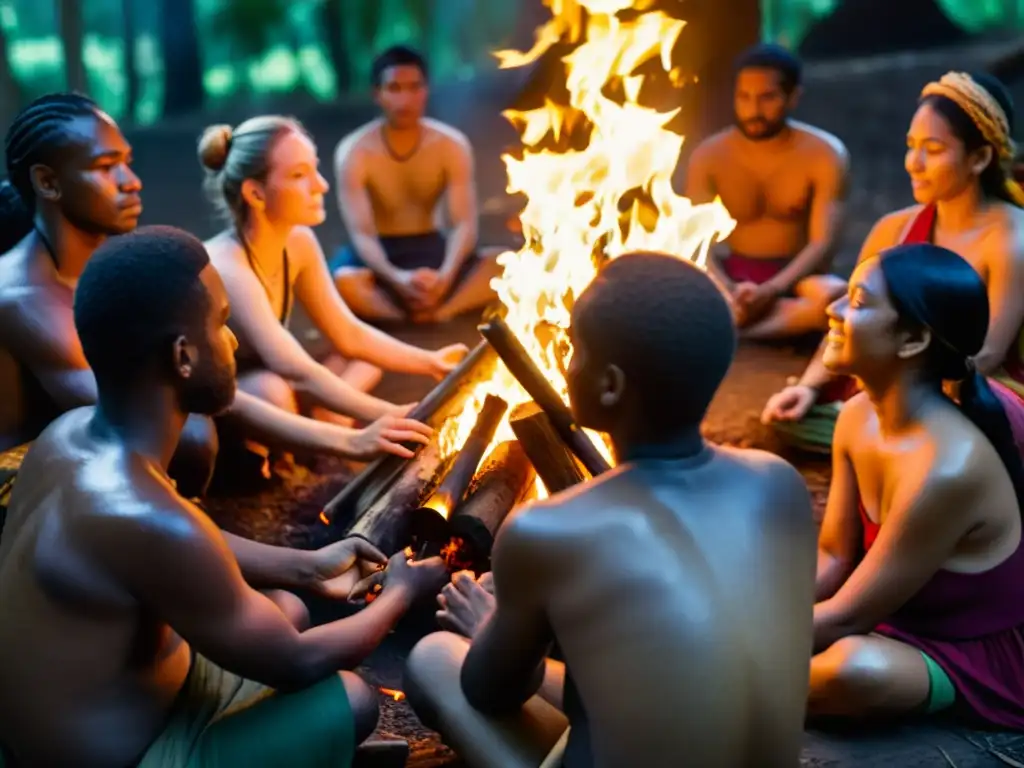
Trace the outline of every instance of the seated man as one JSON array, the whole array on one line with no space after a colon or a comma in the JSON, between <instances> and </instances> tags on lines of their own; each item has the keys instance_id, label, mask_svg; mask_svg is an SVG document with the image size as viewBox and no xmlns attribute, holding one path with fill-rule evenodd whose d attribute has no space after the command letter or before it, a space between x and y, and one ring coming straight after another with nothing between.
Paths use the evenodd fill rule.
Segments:
<instances>
[{"instance_id":1,"label":"seated man","mask_svg":"<svg viewBox=\"0 0 1024 768\"><path fill-rule=\"evenodd\" d=\"M687 195L696 203L710 202L717 195L738 224L728 240L710 254L709 269L731 294L742 337L763 340L794 336L826 329L825 307L844 290L845 280L824 273L837 237L846 191L848 163L847 150L836 136L789 118L800 96L801 63L791 53L771 44L748 49L737 61L734 98L736 125L711 136L695 149L687 168Z\"/></svg>"},{"instance_id":2,"label":"seated man","mask_svg":"<svg viewBox=\"0 0 1024 768\"><path fill-rule=\"evenodd\" d=\"M352 242L331 263L337 287L348 306L360 317L379 320L411 319L422 322L444 322L464 312L480 308L495 298L489 282L501 272L494 253L484 256L477 254L478 218L472 149L466 136L454 128L423 116L427 100L427 64L417 52L401 46L386 50L371 65L377 103L385 114L341 140L334 155L340 210ZM452 230L446 235L440 231L440 202L444 196Z\"/></svg>"},{"instance_id":3,"label":"seated man","mask_svg":"<svg viewBox=\"0 0 1024 768\"><path fill-rule=\"evenodd\" d=\"M701 440L700 423L735 354L735 331L727 302L709 277L688 262L663 255L630 254L609 263L575 303L571 332L574 354L567 373L572 409L580 424L610 434L619 463L608 475L515 513L499 531L493 553L494 610L468 643L454 634L433 634L418 645L408 661L406 691L421 720L441 733L470 766L538 766L568 720L570 728L564 766L796 766L801 745L810 654L814 569L814 527L809 496L801 477L785 461L763 452L713 447ZM564 717L534 694L546 675L549 701L558 666L544 663L553 643L564 657Z\"/></svg>"},{"instance_id":4,"label":"seated man","mask_svg":"<svg viewBox=\"0 0 1024 768\"><path fill-rule=\"evenodd\" d=\"M99 388L99 405L70 411L54 421L33 444L22 467L0 543L0 614L18 619L0 622L0 743L12 765L167 768L191 766L348 766L355 746L376 727L377 700L365 684L350 672L387 634L417 596L434 592L446 578L440 558L410 564L403 553L390 560L381 596L356 616L311 629L293 597L279 593L270 598L249 587L225 537L202 511L178 494L167 474L168 463L189 413L214 414L233 401L235 340L226 325L229 312L225 290L200 241L176 230L155 227L105 243L88 263L78 283L73 318ZM381 553L349 540L349 566L362 557L381 562ZM352 568L336 580L352 589L361 569Z\"/></svg>"},{"instance_id":5,"label":"seated man","mask_svg":"<svg viewBox=\"0 0 1024 768\"><path fill-rule=\"evenodd\" d=\"M106 238L133 230L142 211L140 180L131 167L132 149L115 122L84 96L57 93L39 98L18 114L8 134L4 157L11 177L0 188L0 394L0 450L32 440L55 417L71 409L96 403L97 389L73 324L72 307L78 278L93 253ZM275 407L240 391L224 418L248 438L291 451L320 451L358 458L370 458L380 450L411 455L400 443L389 438L391 427L429 433L425 425L390 416L361 431L313 421ZM219 445L217 432L210 417L194 414L187 422L172 463L171 473L186 497L202 495L212 475Z\"/></svg>"}]
</instances>

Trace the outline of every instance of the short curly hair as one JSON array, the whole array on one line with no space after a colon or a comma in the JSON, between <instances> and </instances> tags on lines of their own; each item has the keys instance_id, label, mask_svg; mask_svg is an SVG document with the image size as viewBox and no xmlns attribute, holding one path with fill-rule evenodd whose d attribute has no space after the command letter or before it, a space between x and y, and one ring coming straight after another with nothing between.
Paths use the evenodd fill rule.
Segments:
<instances>
[{"instance_id":1,"label":"short curly hair","mask_svg":"<svg viewBox=\"0 0 1024 768\"><path fill-rule=\"evenodd\" d=\"M169 366L172 342L180 335L201 332L209 310L209 295L199 276L210 262L208 253L200 240L185 231L170 226L150 226L108 240L100 246L87 263L76 288L74 302L75 325L86 358L100 386L122 387L140 374L140 368L151 365L165 355Z\"/></svg>"},{"instance_id":2,"label":"short curly hair","mask_svg":"<svg viewBox=\"0 0 1024 768\"><path fill-rule=\"evenodd\" d=\"M640 252L624 255L609 262L577 300L573 313L574 333L598 362L617 365L625 375L627 386L646 421L645 431L652 434L670 433L700 423L734 358L738 338L730 307L720 288L703 271L684 259L657 253Z\"/></svg>"}]
</instances>

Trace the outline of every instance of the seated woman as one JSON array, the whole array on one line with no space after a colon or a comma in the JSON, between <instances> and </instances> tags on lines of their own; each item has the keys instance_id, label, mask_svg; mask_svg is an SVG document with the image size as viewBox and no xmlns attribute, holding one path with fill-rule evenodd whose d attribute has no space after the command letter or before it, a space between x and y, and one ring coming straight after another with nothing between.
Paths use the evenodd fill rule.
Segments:
<instances>
[{"instance_id":1,"label":"seated woman","mask_svg":"<svg viewBox=\"0 0 1024 768\"><path fill-rule=\"evenodd\" d=\"M925 87L908 132L905 165L917 205L886 215L875 225L862 247L859 261L897 244L932 243L955 251L972 265L987 285L992 318L984 344L975 362L979 372L993 377L1020 394L1024 394L1024 366L1021 362L1024 316L1024 190L1012 178L1014 109L1011 97L1001 83L991 76L951 73ZM768 399L761 421L771 424L784 440L813 450L829 452L838 407L857 390L835 377L822 365L821 350L798 381Z\"/></svg>"},{"instance_id":2,"label":"seated woman","mask_svg":"<svg viewBox=\"0 0 1024 768\"><path fill-rule=\"evenodd\" d=\"M1024 553L1021 514L1024 472L1003 407L972 363L984 346L991 319L985 285L970 264L949 250L926 244L897 247L856 267L847 296L832 304L824 362L832 372L856 377L864 389L843 408L836 427L832 483L819 543L809 706L811 715L859 716L952 710L991 725L1024 730ZM950 382L959 382L959 403L943 394Z\"/></svg>"},{"instance_id":3,"label":"seated woman","mask_svg":"<svg viewBox=\"0 0 1024 768\"><path fill-rule=\"evenodd\" d=\"M353 315L335 289L320 246L311 228L325 220L324 197L329 185L319 173L316 146L299 123L286 117L266 116L250 119L234 130L224 124L207 128L199 142L199 158L207 173L206 190L230 226L205 244L225 284L232 308L231 326L240 343L237 355L239 388L291 412L304 412L331 421L347 416L366 421L407 410L367 394L379 381L379 367L393 371L442 377L462 359L467 349L460 344L433 351L412 347L367 325ZM301 305L338 354L323 363L315 361L286 328L295 302Z\"/></svg>"}]
</instances>

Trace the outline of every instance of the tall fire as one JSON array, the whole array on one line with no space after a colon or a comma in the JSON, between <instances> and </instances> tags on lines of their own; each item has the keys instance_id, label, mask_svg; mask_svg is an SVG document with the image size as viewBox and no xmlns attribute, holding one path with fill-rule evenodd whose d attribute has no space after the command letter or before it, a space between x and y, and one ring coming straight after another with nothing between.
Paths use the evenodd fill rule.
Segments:
<instances>
[{"instance_id":1,"label":"tall fire","mask_svg":"<svg viewBox=\"0 0 1024 768\"><path fill-rule=\"evenodd\" d=\"M391 458L380 459L351 482L328 507L356 517L348 532L365 538L389 555L407 547L419 557L442 555L451 567L487 570L495 536L510 511L521 501L562 490L605 470L613 463L603 436L583 433L568 412L565 370L573 351L567 334L572 306L605 262L635 249L668 253L704 266L711 243L730 234L735 223L719 201L698 206L673 192L671 181L684 139L664 126L676 115L642 106L644 77L637 72L660 68L674 82L681 78L671 68L671 54L685 25L653 7L653 0L544 0L553 17L536 32L536 44L526 53L503 51L496 54L503 69L532 63L557 43L573 51L564 58L568 104L557 104L549 98L541 109L504 113L521 135L522 152L504 156L511 192L528 200L521 214L525 245L498 258L504 273L493 282L504 309L504 317L491 317L479 328L485 341L421 402L412 415L434 423L438 437L405 464Z\"/></svg>"},{"instance_id":2,"label":"tall fire","mask_svg":"<svg viewBox=\"0 0 1024 768\"><path fill-rule=\"evenodd\" d=\"M552 19L536 31L534 45L529 52L501 51L496 54L502 68L521 67L535 61L558 42L576 46L564 60L569 104L546 103L543 108L525 112L508 111L503 114L521 134L523 157L503 156L508 175L508 193L523 194L528 201L520 216L526 243L518 252L507 252L498 257L504 273L492 283L507 312L505 321L544 376L562 398L567 399L564 372L572 352L567 332L572 305L605 261L631 251L650 250L671 254L704 266L712 242L727 237L736 224L719 200L698 206L673 191L670 181L685 139L664 127L677 112L662 113L638 104L644 78L634 72L655 58L674 81L679 79L670 56L686 24L652 8L652 0L542 0L552 11ZM493 376L476 387L459 416L447 420L439 437L442 454L453 454L467 441L487 395L499 396L513 407L531 399L504 365L498 365ZM586 148L561 150L549 148L568 131L590 133ZM492 446L514 438L507 415L493 436ZM595 435L595 443L608 458L607 444ZM537 493L544 495L544 486L537 478Z\"/></svg>"}]
</instances>

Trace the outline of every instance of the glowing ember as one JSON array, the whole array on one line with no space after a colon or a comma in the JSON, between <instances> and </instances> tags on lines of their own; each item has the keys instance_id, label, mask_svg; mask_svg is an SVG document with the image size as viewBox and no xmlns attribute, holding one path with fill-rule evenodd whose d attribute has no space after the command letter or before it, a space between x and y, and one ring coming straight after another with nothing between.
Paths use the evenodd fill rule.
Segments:
<instances>
[{"instance_id":1,"label":"glowing ember","mask_svg":"<svg viewBox=\"0 0 1024 768\"><path fill-rule=\"evenodd\" d=\"M325 511L321 511L319 517L321 522L326 525L331 525L330 521L327 517Z\"/></svg>"},{"instance_id":2,"label":"glowing ember","mask_svg":"<svg viewBox=\"0 0 1024 768\"><path fill-rule=\"evenodd\" d=\"M505 154L509 193L523 193L529 201L520 216L526 243L520 251L501 254L502 275L491 283L508 312L506 321L556 390L567 399L564 371L572 354L567 332L573 302L595 276L601 263L633 250L651 250L675 255L703 267L712 242L727 237L736 224L719 201L697 206L674 192L670 183L684 139L664 127L679 110L664 114L637 104L644 77L632 74L639 65L657 58L675 82L679 73L671 70L670 53L686 23L649 8L650 0L544 0L554 17L536 32L534 47L529 52L501 51L496 54L503 69L532 63L559 40L579 44L565 59L570 106L547 102L543 108L524 112L508 111L504 115L518 130L525 148L522 160ZM475 390L460 415L447 421L439 436L442 451L452 454L465 442L487 393L501 395L513 407L529 398L501 365L495 375ZM582 150L557 151L538 148L548 135L557 138L590 123L589 144ZM513 438L507 418L495 434L494 443ZM619 206L628 193L635 202L622 211ZM619 19L618 12L632 10L629 20ZM600 436L594 436L601 450L608 448ZM538 495L546 495L538 479Z\"/></svg>"},{"instance_id":3,"label":"glowing ember","mask_svg":"<svg viewBox=\"0 0 1024 768\"><path fill-rule=\"evenodd\" d=\"M405 695L403 691L388 688L384 687L379 687L379 691L383 694L392 698L393 700L398 701L405 699Z\"/></svg>"}]
</instances>

